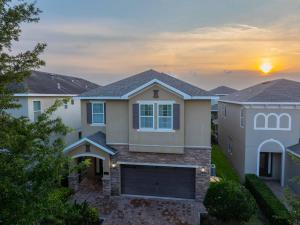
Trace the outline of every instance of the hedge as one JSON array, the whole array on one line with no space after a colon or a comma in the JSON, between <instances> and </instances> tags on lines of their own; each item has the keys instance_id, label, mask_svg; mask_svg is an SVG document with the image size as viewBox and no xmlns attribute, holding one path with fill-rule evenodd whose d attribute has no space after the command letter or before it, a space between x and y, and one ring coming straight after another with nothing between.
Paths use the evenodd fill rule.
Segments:
<instances>
[{"instance_id":1,"label":"hedge","mask_svg":"<svg viewBox=\"0 0 300 225\"><path fill-rule=\"evenodd\" d=\"M289 220L288 222L289 216L290 216L288 211L285 207L273 193L266 184L255 175L253 174L247 174L246 176L245 185L253 195L260 206L261 209L269 220L272 225L289 225Z\"/></svg>"}]
</instances>

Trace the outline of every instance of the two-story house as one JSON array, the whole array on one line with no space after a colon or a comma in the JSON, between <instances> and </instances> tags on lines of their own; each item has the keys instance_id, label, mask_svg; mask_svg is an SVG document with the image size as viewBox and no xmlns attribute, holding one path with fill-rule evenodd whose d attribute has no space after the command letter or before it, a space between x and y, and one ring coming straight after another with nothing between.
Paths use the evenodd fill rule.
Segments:
<instances>
[{"instance_id":1,"label":"two-story house","mask_svg":"<svg viewBox=\"0 0 300 225\"><path fill-rule=\"evenodd\" d=\"M36 71L32 71L31 75L24 80L24 82L16 84L11 84L10 88L15 92L14 96L16 97L17 102L21 107L7 110L7 112L16 117L26 117L32 121L36 121L39 115L51 106L52 106L57 99L71 98L72 99L56 110L53 116L56 117L60 117L66 126L75 129L64 139L68 144L76 140L80 134L81 122L81 115L80 108L81 110L80 100L72 98L88 90L98 87L100 86L83 79L75 77Z\"/></svg>"},{"instance_id":2,"label":"two-story house","mask_svg":"<svg viewBox=\"0 0 300 225\"><path fill-rule=\"evenodd\" d=\"M177 198L203 200L209 184L211 157L210 128L210 105L211 97L209 93L197 87L166 74L150 70L84 93L80 95L82 111L82 130L84 137L66 148L64 152L71 157L80 161L82 157L90 157L92 163L87 173L87 177L102 180L103 195L126 195ZM78 174L70 174L69 179L69 186L76 190L79 182Z\"/></svg>"},{"instance_id":3,"label":"two-story house","mask_svg":"<svg viewBox=\"0 0 300 225\"><path fill-rule=\"evenodd\" d=\"M219 143L222 149L223 149L242 179L244 179L244 174L250 173L255 174L265 179L270 179L279 181L283 185L289 183L296 191L300 192L300 186L292 182L291 178L296 175L300 176L300 166L295 163L292 159L294 157L300 157L300 149L299 145L300 131L300 82L282 79L264 82L234 93L224 97L219 100Z\"/></svg>"}]
</instances>

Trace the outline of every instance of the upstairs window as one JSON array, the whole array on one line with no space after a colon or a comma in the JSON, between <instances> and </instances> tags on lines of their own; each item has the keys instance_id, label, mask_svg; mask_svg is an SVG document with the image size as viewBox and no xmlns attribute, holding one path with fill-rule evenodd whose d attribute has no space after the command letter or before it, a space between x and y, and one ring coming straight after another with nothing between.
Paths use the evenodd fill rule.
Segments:
<instances>
[{"instance_id":1,"label":"upstairs window","mask_svg":"<svg viewBox=\"0 0 300 225\"><path fill-rule=\"evenodd\" d=\"M34 121L37 121L38 118L41 114L41 102L39 101L33 101L33 109L34 117Z\"/></svg>"},{"instance_id":2,"label":"upstairs window","mask_svg":"<svg viewBox=\"0 0 300 225\"><path fill-rule=\"evenodd\" d=\"M254 129L257 130L287 130L285 131L291 130L291 117L289 114L285 113L280 114L272 113L267 114L263 113L257 113L254 118Z\"/></svg>"},{"instance_id":3,"label":"upstairs window","mask_svg":"<svg viewBox=\"0 0 300 225\"><path fill-rule=\"evenodd\" d=\"M92 103L92 123L95 124L104 124L104 103Z\"/></svg>"},{"instance_id":4,"label":"upstairs window","mask_svg":"<svg viewBox=\"0 0 300 225\"><path fill-rule=\"evenodd\" d=\"M140 104L140 128L145 129L153 129L154 127L154 105L152 104Z\"/></svg>"},{"instance_id":5,"label":"upstairs window","mask_svg":"<svg viewBox=\"0 0 300 225\"><path fill-rule=\"evenodd\" d=\"M173 109L172 109L173 104L158 104L158 129L172 129L173 114L172 116Z\"/></svg>"}]
</instances>

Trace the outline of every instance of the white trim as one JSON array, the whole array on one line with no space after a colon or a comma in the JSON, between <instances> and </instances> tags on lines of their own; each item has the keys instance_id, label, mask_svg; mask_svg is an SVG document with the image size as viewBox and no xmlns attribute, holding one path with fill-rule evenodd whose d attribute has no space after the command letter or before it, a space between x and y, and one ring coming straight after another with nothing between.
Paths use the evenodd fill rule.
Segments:
<instances>
[{"instance_id":1,"label":"white trim","mask_svg":"<svg viewBox=\"0 0 300 225\"><path fill-rule=\"evenodd\" d=\"M109 154L114 155L116 154L105 147L99 144L94 142L87 138L84 138L70 145L63 150L63 151L65 154L72 150L73 148L77 147L82 144L82 143L87 142L95 146Z\"/></svg>"},{"instance_id":2,"label":"white trim","mask_svg":"<svg viewBox=\"0 0 300 225\"><path fill-rule=\"evenodd\" d=\"M291 118L290 114L286 113L277 114L275 113L267 113L269 114L261 113L256 113L254 117L254 130L262 130L287 131L291 131ZM281 117L283 117L286 116L288 117L288 128L282 128L280 127L281 123ZM276 118L276 127L269 127L269 119L271 116L275 116ZM263 116L264 118L264 127L257 127L257 120L259 116Z\"/></svg>"},{"instance_id":3,"label":"white trim","mask_svg":"<svg viewBox=\"0 0 300 225\"><path fill-rule=\"evenodd\" d=\"M244 105L257 105L255 104L260 105L300 105L300 102L241 102L237 101L223 100L221 99L218 101L222 102L235 104Z\"/></svg>"},{"instance_id":4,"label":"white trim","mask_svg":"<svg viewBox=\"0 0 300 225\"><path fill-rule=\"evenodd\" d=\"M104 162L105 158L96 154L92 153L80 153L82 154L75 155L70 158L86 157L93 157L101 159L102 159Z\"/></svg>"},{"instance_id":5,"label":"white trim","mask_svg":"<svg viewBox=\"0 0 300 225\"><path fill-rule=\"evenodd\" d=\"M163 145L151 145L137 144L129 144L129 146L134 146L149 147L169 147L178 148L182 148L185 146L177 146Z\"/></svg>"},{"instance_id":6,"label":"white trim","mask_svg":"<svg viewBox=\"0 0 300 225\"><path fill-rule=\"evenodd\" d=\"M210 149L213 147L209 146L182 146L185 148L201 148Z\"/></svg>"},{"instance_id":7,"label":"white trim","mask_svg":"<svg viewBox=\"0 0 300 225\"><path fill-rule=\"evenodd\" d=\"M152 199L157 199L172 200L183 200L187 201L188 200L193 201L196 199L194 198L183 198L167 197L152 196L150 195L151 196L147 195L139 195L125 194L121 194L121 196L132 198L137 198Z\"/></svg>"},{"instance_id":8,"label":"white trim","mask_svg":"<svg viewBox=\"0 0 300 225\"><path fill-rule=\"evenodd\" d=\"M32 101L32 105L33 117L33 121L36 122L38 118L42 113L42 101L40 100L35 100L37 99L33 100ZM34 102L39 102L40 108L39 110L35 111L34 108ZM40 113L38 117L36 119L35 117L35 113Z\"/></svg>"},{"instance_id":9,"label":"white trim","mask_svg":"<svg viewBox=\"0 0 300 225\"><path fill-rule=\"evenodd\" d=\"M116 143L110 142L112 143L107 143L107 145L128 145L130 143Z\"/></svg>"},{"instance_id":10,"label":"white trim","mask_svg":"<svg viewBox=\"0 0 300 225\"><path fill-rule=\"evenodd\" d=\"M74 97L78 95L76 94L50 94L34 93L17 93L13 95L16 97Z\"/></svg>"},{"instance_id":11,"label":"white trim","mask_svg":"<svg viewBox=\"0 0 300 225\"><path fill-rule=\"evenodd\" d=\"M125 97L119 96L91 96L87 97L81 96L83 97L77 96L75 96L74 99L87 100L127 100L130 99ZM218 99L214 96L192 96L189 98L184 98L184 100L207 100Z\"/></svg>"},{"instance_id":12,"label":"white trim","mask_svg":"<svg viewBox=\"0 0 300 225\"><path fill-rule=\"evenodd\" d=\"M125 164L123 165L135 165L140 166L138 165L143 166L153 166L170 167L187 168L192 168L196 169L201 167L197 165L189 165L177 164L173 164L157 163L150 163L134 162L118 161L117 160L117 164L121 165Z\"/></svg>"},{"instance_id":13,"label":"white trim","mask_svg":"<svg viewBox=\"0 0 300 225\"><path fill-rule=\"evenodd\" d=\"M136 102L136 103L141 104L157 104L155 103L159 104L157 103L162 104L172 104L176 103L176 101L170 100L139 100L137 101Z\"/></svg>"},{"instance_id":14,"label":"white trim","mask_svg":"<svg viewBox=\"0 0 300 225\"><path fill-rule=\"evenodd\" d=\"M281 148L281 154L282 152L281 159L281 186L284 186L285 170L285 148L283 144L279 141L272 138L271 138L264 141L258 146L257 153L257 162L256 175L259 176L259 172L260 158L261 149L266 143L273 142L279 144ZM277 153L276 151L275 153Z\"/></svg>"},{"instance_id":15,"label":"white trim","mask_svg":"<svg viewBox=\"0 0 300 225\"><path fill-rule=\"evenodd\" d=\"M97 126L104 127L107 125L104 123L92 123L88 125L93 126Z\"/></svg>"},{"instance_id":16,"label":"white trim","mask_svg":"<svg viewBox=\"0 0 300 225\"><path fill-rule=\"evenodd\" d=\"M295 156L300 158L300 154L298 154L294 152L287 148L286 151L287 151Z\"/></svg>"}]
</instances>

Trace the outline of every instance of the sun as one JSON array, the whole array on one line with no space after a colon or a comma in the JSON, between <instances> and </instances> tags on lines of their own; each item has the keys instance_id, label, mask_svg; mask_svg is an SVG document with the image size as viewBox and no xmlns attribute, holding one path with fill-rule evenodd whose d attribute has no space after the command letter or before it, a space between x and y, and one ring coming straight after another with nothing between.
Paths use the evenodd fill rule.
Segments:
<instances>
[{"instance_id":1,"label":"sun","mask_svg":"<svg viewBox=\"0 0 300 225\"><path fill-rule=\"evenodd\" d=\"M260 70L264 73L266 74L269 73L272 69L273 67L271 63L265 62L264 64L263 62L260 66Z\"/></svg>"}]
</instances>

